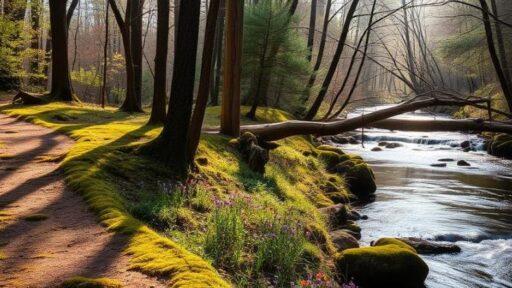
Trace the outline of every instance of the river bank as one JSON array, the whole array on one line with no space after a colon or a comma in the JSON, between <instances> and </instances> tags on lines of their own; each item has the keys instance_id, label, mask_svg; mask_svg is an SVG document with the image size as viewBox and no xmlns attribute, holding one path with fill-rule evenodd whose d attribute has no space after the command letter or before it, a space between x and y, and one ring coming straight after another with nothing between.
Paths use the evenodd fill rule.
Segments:
<instances>
[{"instance_id":1,"label":"river bank","mask_svg":"<svg viewBox=\"0 0 512 288\"><path fill-rule=\"evenodd\" d=\"M382 237L417 237L443 244L455 244L461 247L462 253L422 257L431 269L426 282L426 287L512 287L512 166L512 161L490 156L485 152L484 139L476 135L449 133L393 132L374 129L369 130L365 129L364 134L360 132L351 135L359 141L337 145L347 152L361 155L371 166L375 174L378 188L375 201L358 207L361 214L368 215L368 219L356 222L361 228L361 245L366 245ZM432 119L446 116L419 113L411 113L401 117L416 119ZM457 166L458 161L465 161L469 166ZM395 144L378 146L384 141Z\"/></svg>"}]
</instances>

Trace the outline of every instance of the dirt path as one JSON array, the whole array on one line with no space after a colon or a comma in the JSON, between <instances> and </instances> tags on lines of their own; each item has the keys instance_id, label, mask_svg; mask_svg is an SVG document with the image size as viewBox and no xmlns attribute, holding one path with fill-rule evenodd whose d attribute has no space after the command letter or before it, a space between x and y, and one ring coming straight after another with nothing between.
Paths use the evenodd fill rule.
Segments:
<instances>
[{"instance_id":1,"label":"dirt path","mask_svg":"<svg viewBox=\"0 0 512 288\"><path fill-rule=\"evenodd\" d=\"M121 280L128 287L165 287L161 282L134 271L128 271L128 257L122 252L128 239L107 232L97 223L93 214L89 211L80 196L66 188L56 160L66 153L73 142L69 138L42 127L19 121L0 114L0 260L0 278L0 287L54 287L71 276L104 277ZM28 221L25 217L40 214L48 219L40 221Z\"/></svg>"}]
</instances>

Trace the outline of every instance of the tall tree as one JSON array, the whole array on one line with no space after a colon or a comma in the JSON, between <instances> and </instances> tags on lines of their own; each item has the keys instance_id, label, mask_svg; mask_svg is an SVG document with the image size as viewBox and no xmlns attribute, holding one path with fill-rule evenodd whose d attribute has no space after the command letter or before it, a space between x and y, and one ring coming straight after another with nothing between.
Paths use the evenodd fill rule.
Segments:
<instances>
[{"instance_id":1,"label":"tall tree","mask_svg":"<svg viewBox=\"0 0 512 288\"><path fill-rule=\"evenodd\" d=\"M241 68L242 53L243 31L243 1L237 0L226 0L226 24L225 47L223 92L223 96L221 110L221 133L234 137L238 137L240 133L240 90Z\"/></svg>"},{"instance_id":2,"label":"tall tree","mask_svg":"<svg viewBox=\"0 0 512 288\"><path fill-rule=\"evenodd\" d=\"M283 21L277 21L277 28L272 23L272 19L270 19L269 23L267 27L269 31L266 31L266 35L267 41L264 41L263 46L263 52L261 53L260 68L255 76L251 85L256 87L250 90L253 91L253 99L250 111L245 115L250 119L255 119L257 108L260 102L266 103L269 88L273 69L276 63L277 55L285 39L286 32L289 30L289 26L297 8L298 4L298 0L291 0L287 2L289 6L284 16ZM274 4L271 2L264 2L260 5L270 5L270 11L274 10ZM278 18L277 15L272 15L268 17Z\"/></svg>"},{"instance_id":3,"label":"tall tree","mask_svg":"<svg viewBox=\"0 0 512 288\"><path fill-rule=\"evenodd\" d=\"M188 141L188 159L189 163L192 163L195 154L200 140L201 130L209 95L210 90L212 71L215 40L219 8L221 0L211 0L206 22L202 60L200 81L196 103L190 126Z\"/></svg>"},{"instance_id":4,"label":"tall tree","mask_svg":"<svg viewBox=\"0 0 512 288\"><path fill-rule=\"evenodd\" d=\"M215 41L214 51L215 63L215 76L213 77L213 81L211 89L211 96L210 105L214 106L218 106L219 99L220 85L222 73L222 65L223 53L222 55L223 47L225 19L225 0L221 0L220 5L218 19L216 26Z\"/></svg>"},{"instance_id":5,"label":"tall tree","mask_svg":"<svg viewBox=\"0 0 512 288\"><path fill-rule=\"evenodd\" d=\"M143 66L142 68L143 55L142 38L143 12L144 0L129 0L132 2L132 6L130 18L130 38L133 61L134 71L134 92L138 107L142 107L142 80Z\"/></svg>"},{"instance_id":6,"label":"tall tree","mask_svg":"<svg viewBox=\"0 0 512 288\"><path fill-rule=\"evenodd\" d=\"M498 57L496 50L494 39L493 32L490 19L490 11L486 0L480 0L481 9L483 22L485 30L486 37L488 49L491 59L505 98L507 102L509 110L512 111L512 87L510 87L503 69Z\"/></svg>"},{"instance_id":7,"label":"tall tree","mask_svg":"<svg viewBox=\"0 0 512 288\"><path fill-rule=\"evenodd\" d=\"M68 55L68 51L67 20L66 16L67 8L67 0L61 1L49 1L50 9L51 39L52 37L52 71L51 90L50 94L52 99L60 101L71 101L75 100L72 91Z\"/></svg>"},{"instance_id":8,"label":"tall tree","mask_svg":"<svg viewBox=\"0 0 512 288\"><path fill-rule=\"evenodd\" d=\"M175 172L177 176L184 177L188 174L187 139L192 110L196 65L196 58L197 50L201 0L180 0L179 19L176 47L174 58L174 64L168 113L164 127L160 135L154 140L141 148L142 153L151 155L161 160Z\"/></svg>"},{"instance_id":9,"label":"tall tree","mask_svg":"<svg viewBox=\"0 0 512 288\"><path fill-rule=\"evenodd\" d=\"M317 0L311 0L310 19L308 35L308 42L307 42L309 54L308 55L308 61L311 61L312 57L312 53L314 44L315 31L316 27L317 4Z\"/></svg>"},{"instance_id":10,"label":"tall tree","mask_svg":"<svg viewBox=\"0 0 512 288\"><path fill-rule=\"evenodd\" d=\"M353 0L349 9L347 13L335 53L331 62L330 66L323 83L320 91L314 102L305 117L305 120L312 120L316 115L327 93L327 92L335 73L343 51L350 27L350 25L359 2L359 0Z\"/></svg>"},{"instance_id":11,"label":"tall tree","mask_svg":"<svg viewBox=\"0 0 512 288\"><path fill-rule=\"evenodd\" d=\"M316 81L316 77L322 63L323 58L325 49L329 23L330 12L332 0L327 0L324 17L321 36L318 53L316 61L311 75L305 90L304 95L305 93L304 102L308 101L310 91Z\"/></svg>"},{"instance_id":12,"label":"tall tree","mask_svg":"<svg viewBox=\"0 0 512 288\"><path fill-rule=\"evenodd\" d=\"M124 48L126 77L126 92L124 101L120 109L123 111L131 113L136 112L142 112L142 108L138 104L135 92L135 76L131 44L131 34L130 15L132 15L132 1L127 1L127 4L124 19L115 0L109 0L111 8L113 12L120 31Z\"/></svg>"},{"instance_id":13,"label":"tall tree","mask_svg":"<svg viewBox=\"0 0 512 288\"><path fill-rule=\"evenodd\" d=\"M512 89L512 72L510 69L506 53L505 43L503 35L502 23L500 21L500 15L496 1L497 0L491 0L491 6L492 12L495 16L495 20L496 38L498 46L498 51L501 65L502 65L504 75L508 82L508 86Z\"/></svg>"},{"instance_id":14,"label":"tall tree","mask_svg":"<svg viewBox=\"0 0 512 288\"><path fill-rule=\"evenodd\" d=\"M169 10L170 6L168 0L158 0L157 40L156 54L155 59L155 68L154 91L151 115L149 121L150 124L157 124L164 123L166 115L166 104L167 90L166 88L168 48L170 15Z\"/></svg>"}]
</instances>

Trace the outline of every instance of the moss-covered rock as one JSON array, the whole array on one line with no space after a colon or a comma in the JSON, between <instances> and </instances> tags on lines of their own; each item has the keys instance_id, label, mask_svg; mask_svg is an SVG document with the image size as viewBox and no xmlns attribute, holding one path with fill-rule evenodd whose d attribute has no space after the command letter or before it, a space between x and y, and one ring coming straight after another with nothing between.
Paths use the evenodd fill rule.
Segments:
<instances>
[{"instance_id":1,"label":"moss-covered rock","mask_svg":"<svg viewBox=\"0 0 512 288\"><path fill-rule=\"evenodd\" d=\"M336 147L328 145L321 145L317 147L317 149L323 151L327 151L334 152L340 155L345 155L345 154L341 148Z\"/></svg>"},{"instance_id":2,"label":"moss-covered rock","mask_svg":"<svg viewBox=\"0 0 512 288\"><path fill-rule=\"evenodd\" d=\"M335 260L338 276L347 280L353 278L358 284L365 287L422 287L429 271L428 267L424 261L418 256L413 248L398 240L389 238L379 240L374 244L377 246L349 249L337 254Z\"/></svg>"},{"instance_id":3,"label":"moss-covered rock","mask_svg":"<svg viewBox=\"0 0 512 288\"><path fill-rule=\"evenodd\" d=\"M359 163L350 161L354 166L349 167L345 173L345 179L348 187L352 193L361 199L367 199L372 197L375 192L377 188L375 181L375 177L373 172L369 166L365 163Z\"/></svg>"},{"instance_id":4,"label":"moss-covered rock","mask_svg":"<svg viewBox=\"0 0 512 288\"><path fill-rule=\"evenodd\" d=\"M324 162L328 169L329 170L332 168L330 167L335 167L339 162L340 164L341 159L339 154L335 152L329 151L320 151L318 154L318 158L323 162Z\"/></svg>"},{"instance_id":5,"label":"moss-covered rock","mask_svg":"<svg viewBox=\"0 0 512 288\"><path fill-rule=\"evenodd\" d=\"M506 134L499 134L492 139L488 145L487 150L489 154L499 157L507 158L508 159L512 159L512 135Z\"/></svg>"}]
</instances>

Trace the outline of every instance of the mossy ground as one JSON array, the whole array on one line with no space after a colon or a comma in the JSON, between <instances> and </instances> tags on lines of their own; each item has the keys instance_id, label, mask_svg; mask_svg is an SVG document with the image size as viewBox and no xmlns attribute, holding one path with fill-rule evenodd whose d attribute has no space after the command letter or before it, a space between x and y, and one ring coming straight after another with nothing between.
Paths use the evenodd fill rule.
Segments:
<instances>
[{"instance_id":1,"label":"mossy ground","mask_svg":"<svg viewBox=\"0 0 512 288\"><path fill-rule=\"evenodd\" d=\"M97 278L95 279L78 276L68 279L59 287L64 288L121 288L122 286L121 282L117 280L113 279L103 278Z\"/></svg>"},{"instance_id":2,"label":"mossy ground","mask_svg":"<svg viewBox=\"0 0 512 288\"><path fill-rule=\"evenodd\" d=\"M279 141L280 147L273 151L264 176L252 172L240 158L237 151L229 145L229 139L220 135L203 134L197 157L208 159L206 164L198 165L189 182L180 184L172 179L172 174L157 161L139 156L135 151L139 145L157 136L161 128L146 125L148 114L126 114L110 108L104 110L83 104L52 103L40 106L3 106L0 111L67 134L76 141L63 163L68 185L80 192L105 226L112 231L125 234L131 239L126 251L132 255L131 266L145 273L169 278L172 286L202 287L207 286L222 287L232 285L253 287L268 285L274 275L266 271L254 271L254 261L258 260L257 253L267 228L275 223L293 223L304 238L302 253L295 266L291 280L295 281L307 273L326 269L330 264L334 250L326 230L327 225L316 209L335 204L320 187L329 182L339 189L340 194L348 194L340 177L327 174L324 163L315 156L318 152L306 137L293 137ZM245 236L239 264L228 267L216 264L216 269L212 267L213 259L205 251L205 238L211 226L211 219L215 212L233 205L239 207ZM256 116L260 122L275 122L290 119L289 115L278 110L261 108ZM204 127L219 126L219 107L208 108ZM243 119L242 123L253 123Z\"/></svg>"}]
</instances>

